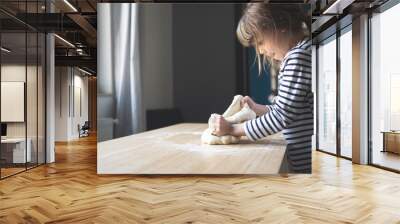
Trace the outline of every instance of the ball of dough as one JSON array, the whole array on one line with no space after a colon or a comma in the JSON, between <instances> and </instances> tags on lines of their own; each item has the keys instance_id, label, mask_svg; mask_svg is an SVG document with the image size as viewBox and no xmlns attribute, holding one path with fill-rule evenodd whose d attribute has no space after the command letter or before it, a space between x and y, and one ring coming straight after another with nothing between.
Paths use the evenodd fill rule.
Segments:
<instances>
[{"instance_id":1,"label":"ball of dough","mask_svg":"<svg viewBox=\"0 0 400 224\"><path fill-rule=\"evenodd\" d=\"M231 104L228 108L222 115L226 120L228 122L232 124L236 124L241 123L245 121L253 119L256 117L256 113L245 103L241 108L240 102L244 97L240 95L236 95L233 100ZM234 144L239 142L240 137L233 136L229 135L221 136L216 136L212 134L213 130L215 129L214 125L217 114L213 113L210 117L208 121L208 127L203 133L201 137L201 142L204 144L208 144L212 145L219 144Z\"/></svg>"},{"instance_id":2,"label":"ball of dough","mask_svg":"<svg viewBox=\"0 0 400 224\"><path fill-rule=\"evenodd\" d=\"M201 138L201 142L204 144L214 145L229 144L234 144L239 142L240 138L241 137L229 136L231 135L221 136L216 136L212 134L213 130L211 128L207 128L202 134Z\"/></svg>"}]
</instances>

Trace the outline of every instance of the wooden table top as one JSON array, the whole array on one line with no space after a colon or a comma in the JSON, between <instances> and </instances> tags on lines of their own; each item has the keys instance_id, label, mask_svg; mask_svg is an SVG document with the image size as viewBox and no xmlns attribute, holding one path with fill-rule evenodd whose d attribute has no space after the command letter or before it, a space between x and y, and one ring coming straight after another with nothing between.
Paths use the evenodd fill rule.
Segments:
<instances>
[{"instance_id":1,"label":"wooden table top","mask_svg":"<svg viewBox=\"0 0 400 224\"><path fill-rule=\"evenodd\" d=\"M281 134L272 135L262 140L256 142L252 142L245 137L240 140L239 144L229 145L207 145L201 144L201 134L207 128L207 124L184 123L175 125L120 138L98 143L97 151L97 170L98 174L275 174L279 173L286 149L286 142Z\"/></svg>"},{"instance_id":2,"label":"wooden table top","mask_svg":"<svg viewBox=\"0 0 400 224\"><path fill-rule=\"evenodd\" d=\"M381 131L381 133L388 134L400 134L400 131L396 130L397 131L392 130L394 131L390 130L392 131Z\"/></svg>"}]
</instances>

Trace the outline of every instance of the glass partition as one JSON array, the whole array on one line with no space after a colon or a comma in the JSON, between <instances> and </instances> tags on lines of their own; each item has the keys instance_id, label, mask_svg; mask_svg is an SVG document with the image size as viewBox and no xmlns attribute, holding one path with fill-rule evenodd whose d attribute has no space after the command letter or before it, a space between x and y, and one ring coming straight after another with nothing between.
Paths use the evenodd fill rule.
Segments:
<instances>
[{"instance_id":1,"label":"glass partition","mask_svg":"<svg viewBox=\"0 0 400 224\"><path fill-rule=\"evenodd\" d=\"M46 43L45 34L39 32L38 37L38 63L37 67L38 71L37 82L38 95L37 100L38 103L37 108L37 127L38 131L37 138L37 146L38 148L37 153L38 153L37 157L37 161L39 165L45 163L46 156L45 147L46 147L45 142L45 101L46 97L45 95L46 91L45 90L46 86L45 81L46 81L45 76L46 55L45 48Z\"/></svg>"},{"instance_id":2,"label":"glass partition","mask_svg":"<svg viewBox=\"0 0 400 224\"><path fill-rule=\"evenodd\" d=\"M340 62L340 155L348 158L352 158L352 34L351 25L342 31L342 33L339 39L339 43L340 49L339 48L340 56L339 58Z\"/></svg>"},{"instance_id":3,"label":"glass partition","mask_svg":"<svg viewBox=\"0 0 400 224\"><path fill-rule=\"evenodd\" d=\"M0 67L0 88L1 92L0 103L1 136L0 153L0 177L1 179L37 166L45 162L45 61L46 57L45 46L46 42L44 34L32 27L10 16L0 12L0 44L1 48ZM43 11L43 1L26 2L20 1L16 9L18 13L37 13ZM6 2L1 2L0 6L4 6Z\"/></svg>"},{"instance_id":4,"label":"glass partition","mask_svg":"<svg viewBox=\"0 0 400 224\"><path fill-rule=\"evenodd\" d=\"M391 8L378 14L374 14L371 20L371 75L370 84L371 88L370 107L370 119L371 123L370 127L371 139L371 160L372 164L400 171L400 102L399 98L400 94L400 69L398 65L398 53L400 50L400 43L398 40L398 21L400 21L400 3Z\"/></svg>"},{"instance_id":5,"label":"glass partition","mask_svg":"<svg viewBox=\"0 0 400 224\"><path fill-rule=\"evenodd\" d=\"M1 143L1 155L2 167L1 174L3 178L25 170L26 168L26 162L30 162L31 152L27 143L26 135L27 131L26 118L26 93L27 67L26 63L27 59L26 36L26 32L3 33L1 35L1 45L2 49L1 66L1 104L0 108L1 112L2 136Z\"/></svg>"},{"instance_id":6,"label":"glass partition","mask_svg":"<svg viewBox=\"0 0 400 224\"><path fill-rule=\"evenodd\" d=\"M318 67L318 94L317 98L318 112L318 134L317 145L318 149L327 152L336 154L336 138L337 134L336 111L336 98L337 94L336 85L337 80L336 63L336 36L334 35L318 45L317 59Z\"/></svg>"},{"instance_id":7,"label":"glass partition","mask_svg":"<svg viewBox=\"0 0 400 224\"><path fill-rule=\"evenodd\" d=\"M38 146L37 136L38 128L38 106L38 90L37 86L38 82L38 51L37 47L38 37L37 33L33 32L27 32L27 53L28 51L27 60L27 96L26 100L27 108L26 106L27 116L27 150L30 151L29 155L30 157L28 161L27 166L29 168L37 165L37 161L38 153L37 154Z\"/></svg>"}]
</instances>

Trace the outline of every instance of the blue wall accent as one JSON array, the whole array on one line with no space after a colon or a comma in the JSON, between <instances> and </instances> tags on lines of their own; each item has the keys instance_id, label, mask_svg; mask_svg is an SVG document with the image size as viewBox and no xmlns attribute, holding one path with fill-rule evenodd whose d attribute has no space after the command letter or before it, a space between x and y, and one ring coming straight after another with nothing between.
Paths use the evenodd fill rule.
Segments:
<instances>
[{"instance_id":1,"label":"blue wall accent","mask_svg":"<svg viewBox=\"0 0 400 224\"><path fill-rule=\"evenodd\" d=\"M265 68L265 72L264 70L261 74L259 74L257 61L255 59L256 56L254 48L250 48L249 50L248 48L248 66L250 70L249 73L249 96L256 102L260 104L264 104L265 105L270 104L268 97L271 93L271 80L269 70L269 68L266 64Z\"/></svg>"}]
</instances>

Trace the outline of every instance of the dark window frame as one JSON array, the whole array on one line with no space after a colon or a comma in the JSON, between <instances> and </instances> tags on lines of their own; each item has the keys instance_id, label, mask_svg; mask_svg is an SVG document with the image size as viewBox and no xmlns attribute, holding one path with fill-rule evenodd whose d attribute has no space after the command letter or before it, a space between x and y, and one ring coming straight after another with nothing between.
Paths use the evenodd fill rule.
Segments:
<instances>
[{"instance_id":1,"label":"dark window frame","mask_svg":"<svg viewBox=\"0 0 400 224\"><path fill-rule=\"evenodd\" d=\"M0 180L2 180L27 171L31 169L36 168L47 163L47 109L47 80L47 33L42 32L29 25L24 22L24 30L10 32L6 31L0 31L0 45L2 45L2 33L20 33L25 35L25 90L24 97L25 95L24 103L25 137L25 165L23 170L10 174L6 176L3 176L2 169L3 169L0 165ZM27 106L27 86L28 78L27 80L28 70L28 34L36 35L36 94L36 114L36 136L31 138L36 138L36 159L35 163L30 162L28 167L27 156L28 125ZM42 81L44 85L42 88L44 87L42 104L44 116L42 121L44 125L43 136L43 142L44 142L42 151L45 155L40 155L44 158L43 163L39 162L39 102L39 78L38 80L39 72L39 38L39 34L43 34L41 39L43 46L44 50L40 51L45 55L42 55L42 59L44 62L42 72ZM30 2L36 3L36 9L39 13L39 3L42 3L43 1L35 0ZM2 57L0 53L0 83L1 81L1 77ZM25 11L27 11L27 5L25 4ZM1 143L0 145L0 157L1 155ZM22 22L16 18L17 22ZM22 3L27 3L29 1L25 1ZM1 116L0 118L0 124L1 122ZM46 11L47 13L47 6ZM1 85L0 88L1 91Z\"/></svg>"},{"instance_id":2,"label":"dark window frame","mask_svg":"<svg viewBox=\"0 0 400 224\"><path fill-rule=\"evenodd\" d=\"M342 155L341 150L341 130L340 107L340 77L341 73L340 62L340 37L344 34L352 31L352 27L351 16L347 16L343 18L343 21L339 19L338 23L341 22L343 25L343 27L338 26L337 24L331 25L336 27L334 32L330 31L329 35L322 33L324 37L320 39L315 43L316 47L316 75L316 100L315 104L316 108L316 151L322 152L331 155L346 159L351 161L352 158ZM319 147L319 116L320 116L318 104L319 102L319 90L318 92L319 84L319 67L318 63L319 57L318 50L321 44L330 42L331 41L336 41L336 95L336 152L334 153L324 150Z\"/></svg>"}]
</instances>

